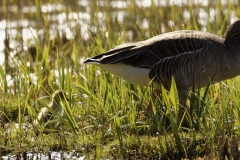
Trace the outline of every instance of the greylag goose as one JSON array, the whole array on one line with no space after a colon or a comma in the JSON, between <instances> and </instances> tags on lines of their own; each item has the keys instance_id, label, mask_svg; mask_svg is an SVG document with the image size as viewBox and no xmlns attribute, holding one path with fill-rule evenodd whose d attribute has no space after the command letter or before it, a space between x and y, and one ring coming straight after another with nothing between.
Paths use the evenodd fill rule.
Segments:
<instances>
[{"instance_id":1,"label":"greylag goose","mask_svg":"<svg viewBox=\"0 0 240 160\"><path fill-rule=\"evenodd\" d=\"M51 111L48 109L50 108L60 116L63 116L64 112L63 107L61 103L62 101L69 100L65 92L61 90L57 90L52 96L51 102L47 105L49 106L47 107L42 108L37 117L37 119L35 119L33 123L35 126L39 124L40 123L45 123L49 120L51 120L52 116L53 116ZM56 127L58 123L53 124L55 125L50 125Z\"/></svg>"},{"instance_id":2,"label":"greylag goose","mask_svg":"<svg viewBox=\"0 0 240 160\"><path fill-rule=\"evenodd\" d=\"M85 60L84 63L96 65L105 70L122 78L131 83L141 85L148 85L153 80L154 86L161 84L168 90L170 89L171 81L173 76L178 90L180 104L186 105L189 89L190 91L194 85L196 89L207 86L210 82L213 83L219 82L236 76L240 74L240 20L236 20L228 29L226 39L220 37L210 33L190 30L183 30L162 34L146 40L134 43L130 43L118 46L104 53Z\"/></svg>"}]
</instances>

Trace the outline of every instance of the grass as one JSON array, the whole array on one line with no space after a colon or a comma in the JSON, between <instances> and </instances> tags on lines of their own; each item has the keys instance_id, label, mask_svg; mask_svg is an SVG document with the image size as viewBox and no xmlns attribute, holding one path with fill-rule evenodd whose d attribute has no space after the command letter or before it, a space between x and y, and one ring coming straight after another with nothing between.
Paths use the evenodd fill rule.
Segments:
<instances>
[{"instance_id":1,"label":"grass","mask_svg":"<svg viewBox=\"0 0 240 160\"><path fill-rule=\"evenodd\" d=\"M170 91L166 91L163 87L159 86L162 92L155 100L152 96L152 88L136 86L129 83L94 66L81 64L82 59L104 52L119 44L133 40L142 40L161 33L181 29L187 29L206 30L222 36L226 33L227 21L232 13L239 17L238 12L239 6L230 4L226 7L220 2L204 6L191 4L182 6L172 5L164 7L153 4L148 8L138 7L134 0L122 10L128 13L123 22L116 20L116 15L108 17L102 24L93 12L89 13L91 20L88 25L97 27L97 32L92 31L92 27L88 27L89 39L82 39L77 24L72 30L75 35L74 39L69 39L64 42L64 36L59 34L55 39L51 39L49 30L45 31L44 43L37 36L32 36L35 43L35 62L28 52L23 52L17 56L9 56L12 66L0 66L0 92L1 96L0 103L0 134L0 154L10 153L50 151L70 151L74 150L88 159L125 158L134 159L138 158L147 159L153 158L166 159L178 159L182 158L195 159L202 157L209 159L220 157L221 153L230 154L231 138L240 137L240 102L239 98L240 92L239 77L191 92L189 102L191 108L190 112L184 112L183 116L179 116L180 112L178 97L174 81ZM44 124L39 128L31 125L41 107L50 101L44 96L49 96L57 89L62 89L68 93L70 101L65 103L65 116L55 120L62 122L57 130L53 128L52 132L45 134ZM51 23L57 23L46 19L47 15L37 10L37 13L21 14L25 18L33 18L39 21L45 19L43 24L47 29ZM101 12L108 15L111 10L110 1L106 3L108 7L102 8L93 1L88 4L96 13ZM139 115L139 111L144 111L150 99L154 101L152 115ZM207 14L207 18L202 26L198 12L202 8ZM67 4L71 6L68 11L57 11L68 13L75 12L74 4ZM138 24L145 20L149 21L147 29ZM212 10L218 11L216 18L209 15ZM190 13L189 18L185 19L184 12ZM40 8L44 1L40 1L36 8ZM12 49L5 52L7 55L15 50ZM12 17L19 18L16 13L12 13ZM174 22L173 26L168 24L170 20ZM6 7L3 14L7 15ZM58 3L54 0L49 3ZM225 145L227 149L222 151ZM26 6L28 3L23 1Z\"/></svg>"}]
</instances>

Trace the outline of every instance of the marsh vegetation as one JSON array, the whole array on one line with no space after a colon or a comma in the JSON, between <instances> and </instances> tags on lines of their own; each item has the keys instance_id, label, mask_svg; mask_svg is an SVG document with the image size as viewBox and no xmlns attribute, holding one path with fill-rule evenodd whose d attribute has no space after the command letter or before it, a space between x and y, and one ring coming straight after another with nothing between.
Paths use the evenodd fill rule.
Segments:
<instances>
[{"instance_id":1,"label":"marsh vegetation","mask_svg":"<svg viewBox=\"0 0 240 160\"><path fill-rule=\"evenodd\" d=\"M146 39L159 34L183 29L207 31L225 38L227 27L240 17L240 1L236 0L228 1L199 1L181 0L175 1L161 0L157 1L135 0L124 1L118 0L80 0L66 1L62 0L16 1L3 0L0 9L0 31L2 39L0 58L0 135L0 157L9 153L19 156L23 156L27 153L50 153L48 151L71 152L74 157L84 157L88 159L125 158L134 159L185 159L210 159L235 157L239 151L240 123L240 92L239 77L200 89L191 92L188 103L191 108L191 112L184 112L183 116L178 116L178 96L174 84L168 92L159 85L162 94L155 99L152 97L153 87L142 87L133 85L94 66L83 65L83 59L104 52L119 44ZM59 122L59 127L45 130L46 122L37 127L33 125L39 111L49 103L50 97L56 90L66 91L69 101L64 102L64 116L56 115L54 120ZM153 112L149 114L138 114L145 110L151 98L153 102Z\"/></svg>"}]
</instances>

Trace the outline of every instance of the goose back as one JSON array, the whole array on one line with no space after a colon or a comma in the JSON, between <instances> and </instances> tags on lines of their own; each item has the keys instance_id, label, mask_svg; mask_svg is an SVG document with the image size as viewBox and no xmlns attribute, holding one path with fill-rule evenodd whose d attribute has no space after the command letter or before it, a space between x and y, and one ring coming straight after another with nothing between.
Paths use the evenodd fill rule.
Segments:
<instances>
[{"instance_id":1,"label":"goose back","mask_svg":"<svg viewBox=\"0 0 240 160\"><path fill-rule=\"evenodd\" d=\"M240 20L236 20L229 28L227 32L226 40L213 34L199 31L182 30L159 35L144 41L126 44L118 46L105 53L93 57L86 60L85 63L89 63L96 64L104 69L121 77L132 83L141 84L146 84L152 80L157 84L163 84L166 89L169 89L172 77L174 76L179 93L180 99L180 103L186 102L187 94L194 84L196 88L203 87L212 82L214 83L231 78L240 74Z\"/></svg>"},{"instance_id":2,"label":"goose back","mask_svg":"<svg viewBox=\"0 0 240 160\"><path fill-rule=\"evenodd\" d=\"M148 68L152 68L154 64L158 62L158 61L167 57L173 57L177 55L201 49L203 46L212 41L220 43L223 43L224 39L221 38L212 34L199 31L183 30L181 31L177 31L164 34L160 35L144 41L134 43L130 43L118 46L103 54L101 54L86 60L85 63L93 63L108 64L123 63L127 65L130 65L134 67Z\"/></svg>"}]
</instances>

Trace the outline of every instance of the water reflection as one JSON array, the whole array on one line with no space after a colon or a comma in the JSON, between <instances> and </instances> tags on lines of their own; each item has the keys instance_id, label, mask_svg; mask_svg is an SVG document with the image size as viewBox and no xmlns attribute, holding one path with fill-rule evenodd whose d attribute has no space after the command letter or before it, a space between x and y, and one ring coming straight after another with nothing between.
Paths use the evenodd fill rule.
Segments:
<instances>
[{"instance_id":1,"label":"water reflection","mask_svg":"<svg viewBox=\"0 0 240 160\"><path fill-rule=\"evenodd\" d=\"M82 156L78 153L74 151L70 152L50 152L50 151L47 153L43 153L39 152L39 153L32 152L18 153L17 155L15 154L9 154L0 158L3 160L16 160L21 159L26 160L24 159L38 160L36 159L47 160L51 159L58 160L66 159L79 160L84 160L85 158L85 156Z\"/></svg>"},{"instance_id":2,"label":"water reflection","mask_svg":"<svg viewBox=\"0 0 240 160\"><path fill-rule=\"evenodd\" d=\"M154 35L179 29L193 28L186 26L192 23L194 17L199 30L205 31L212 26L228 12L228 5L239 5L239 0L223 0L219 1L197 0L131 0L127 1L123 0L114 0L110 1L104 0L96 1L82 0L64 1L60 4L49 3L45 0L40 1L41 5L34 4L30 1L23 0L17 1L18 5L11 4L12 1L6 1L7 4L0 7L0 65L3 65L5 59L9 60L10 67L16 67L15 71L20 69L21 66L25 65L21 63L20 59L16 58L19 55L25 58L26 62L26 66L30 68L33 64L40 67L38 67L40 71L43 67L42 64L38 64L36 57L36 52L42 52L36 49L37 44L41 50L46 45L52 45L49 54L54 58L58 46L64 46L66 41L71 44L73 40L77 39L86 42L98 34L103 30L105 37L112 38L108 31L112 30L119 37L124 34L125 41L138 41L140 36L143 40ZM5 79L10 87L16 85L19 79L24 79L24 74L12 75L8 74ZM48 159L49 155L41 153L32 153L28 152L27 156L37 159ZM31 69L29 75L27 75L32 84L37 84L37 76ZM229 16L229 25L237 19L234 11L230 11ZM51 152L51 157L61 157L63 153L57 152ZM51 71L53 76L59 77L59 70L54 69ZM70 45L65 47L64 54L73 50ZM9 155L4 158L9 159L16 158L16 155ZM217 3L221 3L222 8L216 8ZM59 78L56 78L56 84L60 86ZM76 159L84 158L76 154ZM30 58L26 58L27 53L30 53ZM77 61L83 63L82 57ZM53 60L49 58L48 65ZM219 34L218 30L214 30L215 33ZM7 46L9 46L8 51L5 51ZM71 154L73 160L75 155ZM5 45L7 41L10 45ZM63 73L67 73L66 68ZM101 74L98 69L97 74ZM60 39L61 42L55 42ZM9 56L7 59L5 55ZM77 50L81 49L80 46Z\"/></svg>"},{"instance_id":3,"label":"water reflection","mask_svg":"<svg viewBox=\"0 0 240 160\"><path fill-rule=\"evenodd\" d=\"M124 20L128 19L129 14L126 8L130 6L134 7L143 8L159 7L160 11L163 7L174 6L183 7L182 11L183 17L186 21L190 19L191 15L189 8L187 7L190 3L193 7L195 6L199 7L198 14L199 18L197 18L199 25L206 26L209 18L210 21L214 21L216 16L219 15L219 11L214 8L205 8L211 6L212 2L205 0L196 0L192 1L186 0L156 0L152 1L146 0L135 0L129 1L117 0L108 2L104 0L92 2L85 0L80 0L75 2L63 4L43 3L41 6L40 10L42 18L36 19L30 16L25 16L25 14L33 14L39 10L35 5L29 4L25 1L19 6L15 6L7 3L7 11L11 15L18 14L22 14L23 19L20 17L12 16L7 18L5 17L1 17L0 26L0 41L4 41L5 37L4 34L6 27L8 32L11 36L11 48L17 48L18 44L13 40L15 40L20 28L22 28L22 35L23 43L26 43L29 39L33 39L34 37L43 36L44 30L49 30L52 39L57 36L56 31L65 31L67 34L67 38L73 38L72 30L79 25L80 27L80 33L83 39L86 40L90 39L89 30L96 34L98 29L107 31L106 19L110 16L112 19L116 19L119 25L124 23ZM135 15L137 25L146 30L149 28L149 17L147 16L143 19L137 19L138 15ZM226 5L230 2L234 5L239 5L239 0L220 0L221 5ZM0 43L0 64L3 64L4 60L4 52L3 54L4 47L3 43ZM45 28L46 20L50 22L49 28ZM101 8L102 7L108 8L110 4L110 12ZM4 7L0 7L0 12L4 13ZM172 23L170 20L167 24L172 28ZM97 12L94 11L95 7L100 7ZM93 27L96 19L98 26ZM231 17L236 16L231 12ZM236 18L233 19L230 23L232 23ZM135 36L130 39L134 40ZM203 27L202 30L207 30Z\"/></svg>"},{"instance_id":4,"label":"water reflection","mask_svg":"<svg viewBox=\"0 0 240 160\"><path fill-rule=\"evenodd\" d=\"M105 36L109 37L109 30L119 36L123 35L127 42L138 40L140 34L141 39L146 39L154 35L152 33L158 34L180 29L185 29L188 24L195 23L192 19L196 19L196 24L199 30L206 31L209 26L214 26L219 16L224 16L228 11L228 1L235 5L239 4L239 0L230 0L232 1L223 0L214 2L205 0L155 0L151 1L147 0L133 0L129 1L117 0L108 1L104 0L98 1L90 1L86 0L72 1L61 3L50 3L46 0L42 0L39 4L34 4L27 1L18 1L16 5L8 1L3 7L0 7L0 41L5 42L0 44L0 65L6 64L13 65L15 57L19 56L25 58L31 56L25 60L29 68L32 64L36 65L34 55L42 50L36 50L33 48L40 45L43 50L45 46L52 45L53 51L49 51L49 55L55 55L57 47L62 46L68 41L77 40L87 41L97 35L101 32L105 32ZM230 11L230 24L237 19L235 15L234 11ZM222 4L222 8L218 9L216 3ZM70 52L68 46L62 52ZM65 39L65 42L56 42L60 39ZM34 74L32 74L32 82L36 79ZM7 41L9 45L4 45ZM16 64L21 64L20 61ZM220 32L218 29L216 33Z\"/></svg>"}]
</instances>

